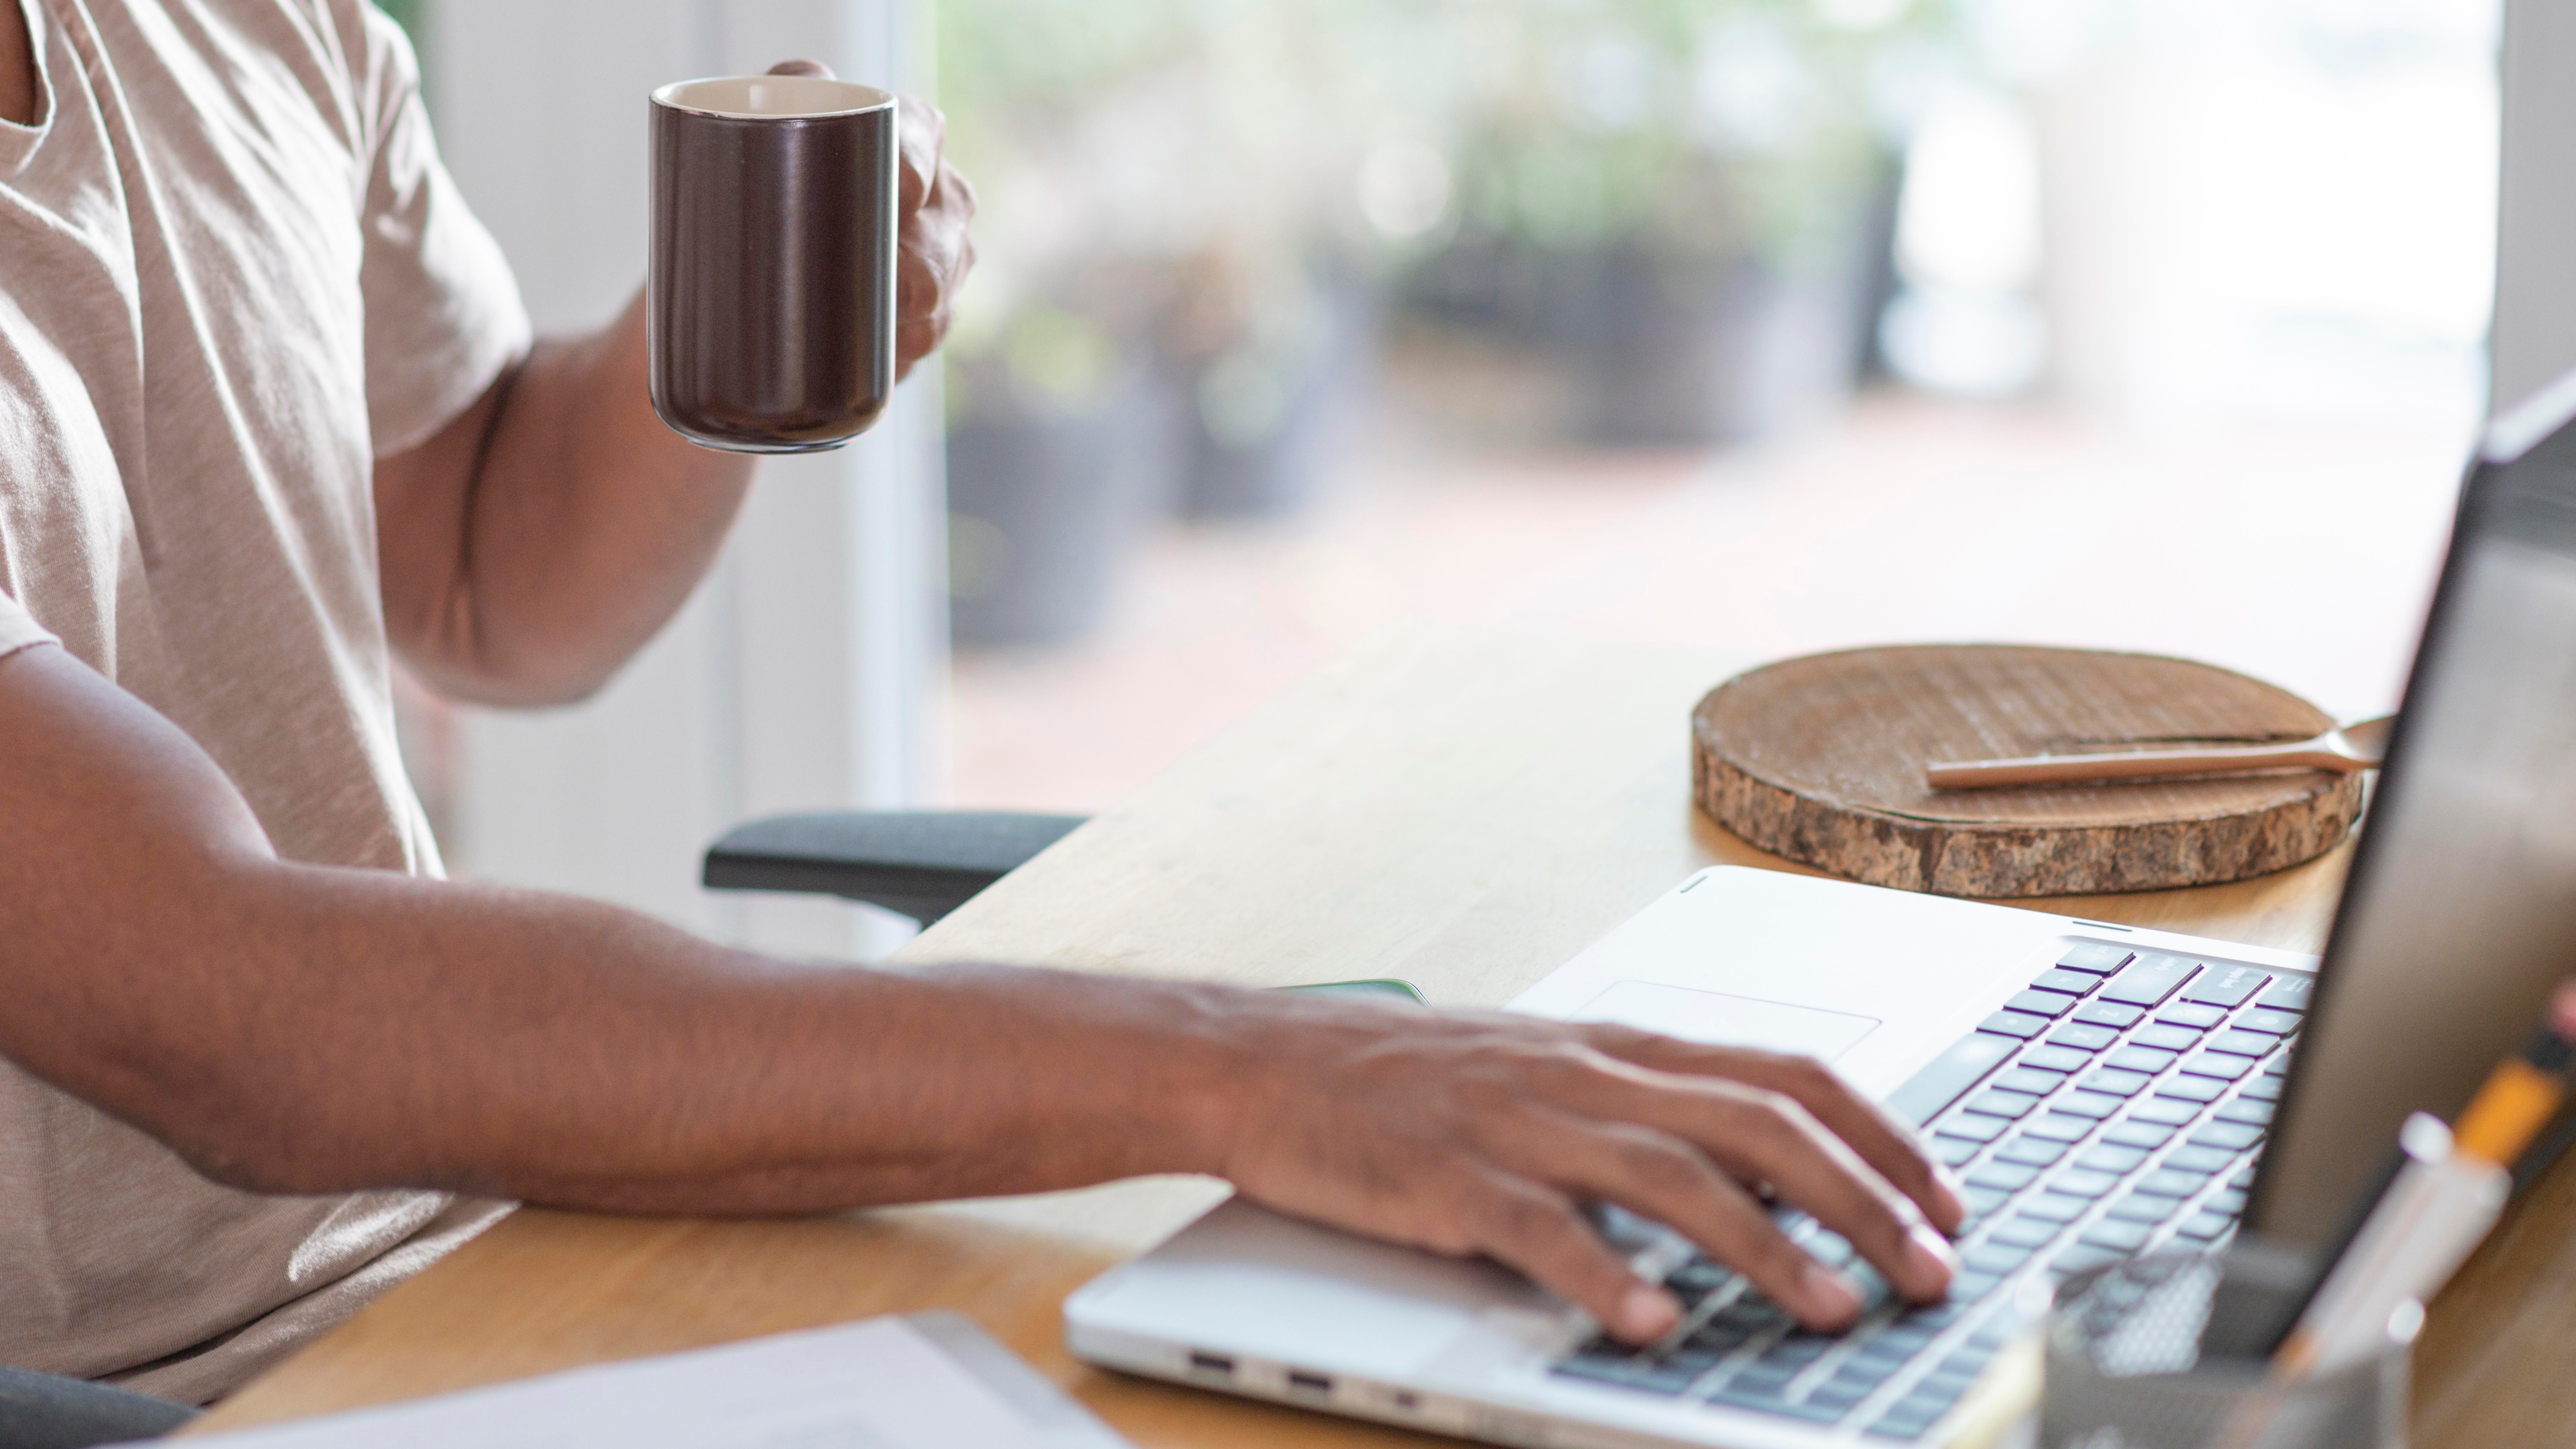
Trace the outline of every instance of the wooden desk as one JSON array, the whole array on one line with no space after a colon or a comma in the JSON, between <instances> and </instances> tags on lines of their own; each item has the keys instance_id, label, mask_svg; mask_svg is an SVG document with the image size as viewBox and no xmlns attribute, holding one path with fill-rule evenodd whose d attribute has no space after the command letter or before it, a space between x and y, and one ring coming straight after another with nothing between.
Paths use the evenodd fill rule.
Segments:
<instances>
[{"instance_id":1,"label":"wooden desk","mask_svg":"<svg viewBox=\"0 0 2576 1449\"><path fill-rule=\"evenodd\" d=\"M1437 1003L1489 1007L1513 996L1692 870L1718 862L1796 869L1708 826L1688 805L1686 715L1698 695L1745 660L1689 651L1436 632L1395 638L1285 697L977 899L902 953L905 963L987 957L1133 975L1200 976L1264 986L1387 975L1416 980ZM1057 1306L1070 1289L1177 1228L1222 1194L1213 1182L1170 1178L1042 1197L787 1222L649 1221L523 1211L247 1388L204 1421L208 1431L386 1402L591 1363L875 1315L945 1306L966 1312L1143 1446L1429 1445L1445 1441L1104 1374L1065 1354ZM2565 1437L2576 1388L2576 1256L2564 1247L2576 1208L2576 1173L2547 1181L2435 1313L2422 1357L2421 1444L2535 1443ZM2341 851L2307 867L2239 886L2046 904L2074 914L2296 949L2317 949L2346 865Z\"/></svg>"}]
</instances>

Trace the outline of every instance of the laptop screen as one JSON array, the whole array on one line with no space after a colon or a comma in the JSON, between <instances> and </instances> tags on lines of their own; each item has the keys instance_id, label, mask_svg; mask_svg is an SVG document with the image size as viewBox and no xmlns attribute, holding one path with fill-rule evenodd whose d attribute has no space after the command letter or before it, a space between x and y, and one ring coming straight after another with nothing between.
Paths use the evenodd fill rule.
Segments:
<instances>
[{"instance_id":1,"label":"laptop screen","mask_svg":"<svg viewBox=\"0 0 2576 1449\"><path fill-rule=\"evenodd\" d=\"M2399 1125L2416 1109L2453 1120L2492 1068L2535 1030L2553 987L2576 971L2576 432L2566 382L2497 424L2465 493L2446 568L2328 950L2309 1021L2246 1219L2261 1237L2314 1252L2334 1247L2393 1160Z\"/></svg>"}]
</instances>

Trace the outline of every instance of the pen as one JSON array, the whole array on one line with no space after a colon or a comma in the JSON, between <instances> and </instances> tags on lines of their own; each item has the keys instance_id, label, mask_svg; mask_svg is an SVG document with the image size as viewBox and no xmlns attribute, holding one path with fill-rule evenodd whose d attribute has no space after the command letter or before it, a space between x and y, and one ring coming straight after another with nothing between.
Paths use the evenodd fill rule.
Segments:
<instances>
[{"instance_id":1,"label":"pen","mask_svg":"<svg viewBox=\"0 0 2576 1449\"><path fill-rule=\"evenodd\" d=\"M2400 1135L2406 1161L2350 1246L2334 1266L2274 1360L2275 1379L2288 1379L2350 1363L2387 1343L2392 1316L2433 1296L2491 1227L2510 1190L2509 1169L2555 1113L2566 1095L2569 1066L2576 1057L2576 980L2555 991L2542 1026L2518 1053L2498 1065L2460 1116L2456 1131L2420 1112L2409 1118Z\"/></svg>"},{"instance_id":2,"label":"pen","mask_svg":"<svg viewBox=\"0 0 2576 1449\"><path fill-rule=\"evenodd\" d=\"M2388 1342L2392 1319L2406 1306L2430 1297L2483 1237L2496 1218L2510 1190L2510 1174L2500 1165L2457 1149L2453 1134L2436 1118L2418 1112L2410 1117L2399 1134L2406 1161L2346 1253L2335 1265L2273 1362L2276 1382L2336 1370L2377 1351Z\"/></svg>"}]
</instances>

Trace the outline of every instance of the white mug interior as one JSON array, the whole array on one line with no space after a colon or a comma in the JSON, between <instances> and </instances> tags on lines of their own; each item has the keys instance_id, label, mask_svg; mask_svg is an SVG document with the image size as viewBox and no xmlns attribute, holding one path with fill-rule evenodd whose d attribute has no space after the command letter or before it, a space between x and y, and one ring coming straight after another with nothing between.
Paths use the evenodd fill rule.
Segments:
<instances>
[{"instance_id":1,"label":"white mug interior","mask_svg":"<svg viewBox=\"0 0 2576 1449\"><path fill-rule=\"evenodd\" d=\"M668 84L653 92L654 103L696 113L740 119L795 119L852 114L894 106L897 98L884 90L837 79L790 74L699 79Z\"/></svg>"}]
</instances>

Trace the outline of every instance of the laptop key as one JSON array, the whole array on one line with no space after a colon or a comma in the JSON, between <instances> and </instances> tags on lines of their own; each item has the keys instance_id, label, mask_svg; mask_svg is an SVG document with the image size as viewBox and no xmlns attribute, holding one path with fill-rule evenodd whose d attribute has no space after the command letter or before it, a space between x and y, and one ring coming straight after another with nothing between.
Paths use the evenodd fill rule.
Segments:
<instances>
[{"instance_id":1,"label":"laptop key","mask_svg":"<svg viewBox=\"0 0 2576 1449\"><path fill-rule=\"evenodd\" d=\"M1891 1111L1918 1126L1927 1123L2011 1059L2016 1043L2005 1034L1989 1034L1981 1030L1958 1040L1887 1097L1886 1104Z\"/></svg>"},{"instance_id":2,"label":"laptop key","mask_svg":"<svg viewBox=\"0 0 2576 1449\"><path fill-rule=\"evenodd\" d=\"M2016 1121L2027 1115L2039 1105L2040 1098L2023 1093L1996 1089L1990 1089L1967 1101L1962 1108L1963 1112L1974 1113Z\"/></svg>"},{"instance_id":3,"label":"laptop key","mask_svg":"<svg viewBox=\"0 0 2576 1449\"><path fill-rule=\"evenodd\" d=\"M2276 1101L2281 1092L2283 1078L2275 1075L2263 1075L2245 1083L2241 1095L2246 1098L2269 1102Z\"/></svg>"},{"instance_id":4,"label":"laptop key","mask_svg":"<svg viewBox=\"0 0 2576 1449\"><path fill-rule=\"evenodd\" d=\"M2179 1199L2132 1193L2113 1205L2109 1212L2109 1217L2151 1225L2162 1222L2179 1210L2181 1203Z\"/></svg>"},{"instance_id":5,"label":"laptop key","mask_svg":"<svg viewBox=\"0 0 2576 1449\"><path fill-rule=\"evenodd\" d=\"M2147 1174L2135 1184L2134 1191L2178 1199L2191 1197L2208 1184L2208 1175L2167 1169L2159 1169Z\"/></svg>"},{"instance_id":6,"label":"laptop key","mask_svg":"<svg viewBox=\"0 0 2576 1449\"><path fill-rule=\"evenodd\" d=\"M2125 1098L2113 1095L2084 1090L2075 1090L2055 1099L2050 1104L2056 1113L2100 1120L2113 1114L2124 1104Z\"/></svg>"},{"instance_id":7,"label":"laptop key","mask_svg":"<svg viewBox=\"0 0 2576 1449\"><path fill-rule=\"evenodd\" d=\"M1998 1161L1990 1163L1968 1176L1966 1182L1969 1186L1989 1188L2007 1193L2018 1192L2035 1180L2039 1172L2037 1167Z\"/></svg>"},{"instance_id":8,"label":"laptop key","mask_svg":"<svg viewBox=\"0 0 2576 1449\"><path fill-rule=\"evenodd\" d=\"M2163 1146L2175 1134L2176 1127L2140 1120L2133 1115L2131 1119L2120 1123L2104 1135L2104 1142L2122 1147L2152 1149Z\"/></svg>"},{"instance_id":9,"label":"laptop key","mask_svg":"<svg viewBox=\"0 0 2576 1449\"><path fill-rule=\"evenodd\" d=\"M2182 995L2185 1001L2232 1009L2241 1005L2273 981L2271 974L2249 966L2215 965L2200 975Z\"/></svg>"},{"instance_id":10,"label":"laptop key","mask_svg":"<svg viewBox=\"0 0 2576 1449\"><path fill-rule=\"evenodd\" d=\"M2112 1028L2087 1024L2069 1024L2060 1027L2046 1038L2049 1045L2085 1052L2096 1052L2113 1045L2119 1041L2118 1032Z\"/></svg>"},{"instance_id":11,"label":"laptop key","mask_svg":"<svg viewBox=\"0 0 2576 1449\"><path fill-rule=\"evenodd\" d=\"M2183 1061L2181 1071L2186 1074L2233 1082L2254 1069L2255 1063L2245 1057L2225 1054L2214 1049L2209 1049L2194 1054Z\"/></svg>"},{"instance_id":12,"label":"laptop key","mask_svg":"<svg viewBox=\"0 0 2576 1449\"><path fill-rule=\"evenodd\" d=\"M1999 1010L1979 1025L1978 1031L2024 1039L2034 1036L2049 1027L2049 1018L2011 1010Z\"/></svg>"},{"instance_id":13,"label":"laptop key","mask_svg":"<svg viewBox=\"0 0 2576 1449\"><path fill-rule=\"evenodd\" d=\"M2253 1166L2249 1165L2228 1180L2227 1187L2239 1191L2249 1191L2255 1180L2258 1170Z\"/></svg>"},{"instance_id":14,"label":"laptop key","mask_svg":"<svg viewBox=\"0 0 2576 1449\"><path fill-rule=\"evenodd\" d=\"M2106 1219L2093 1225L2078 1239L2081 1244L2125 1253L2134 1252L2144 1245L2153 1232L2148 1224L2115 1219Z\"/></svg>"},{"instance_id":15,"label":"laptop key","mask_svg":"<svg viewBox=\"0 0 2576 1449\"><path fill-rule=\"evenodd\" d=\"M2263 1034L2239 1030L2230 1030L2219 1033L2210 1039L2206 1050L2251 1058L2263 1058L2278 1045L2277 1039Z\"/></svg>"},{"instance_id":16,"label":"laptop key","mask_svg":"<svg viewBox=\"0 0 2576 1449\"><path fill-rule=\"evenodd\" d=\"M1989 1238L1990 1242L2023 1248L2035 1248L2046 1244L2064 1230L2065 1224L2044 1218L2021 1215L2009 1220L1994 1230Z\"/></svg>"},{"instance_id":17,"label":"laptop key","mask_svg":"<svg viewBox=\"0 0 2576 1449\"><path fill-rule=\"evenodd\" d=\"M2203 1034L2196 1029L2168 1024L2156 1024L2139 1028L2127 1038L2128 1044L2177 1053L2200 1046Z\"/></svg>"},{"instance_id":18,"label":"laptop key","mask_svg":"<svg viewBox=\"0 0 2576 1449\"><path fill-rule=\"evenodd\" d=\"M1970 1219L1981 1219L1991 1215L2009 1200L2009 1194L1992 1189L1969 1186L1962 1190L1962 1200Z\"/></svg>"},{"instance_id":19,"label":"laptop key","mask_svg":"<svg viewBox=\"0 0 2576 1449\"><path fill-rule=\"evenodd\" d=\"M2275 978L2272 988L2257 1002L2261 1008L2287 1012L2304 1012L2308 1010L2316 978L2305 976L2281 976Z\"/></svg>"},{"instance_id":20,"label":"laptop key","mask_svg":"<svg viewBox=\"0 0 2576 1449\"><path fill-rule=\"evenodd\" d=\"M1777 1367L1802 1368L1824 1356L1827 1351L1838 1343L1837 1339L1800 1331L1781 1338L1761 1352L1755 1360L1758 1365Z\"/></svg>"},{"instance_id":21,"label":"laptop key","mask_svg":"<svg viewBox=\"0 0 2576 1449\"><path fill-rule=\"evenodd\" d=\"M2199 1075L2179 1075L2161 1082L2157 1088L2157 1096L2206 1104L2224 1094L2228 1085L2227 1081Z\"/></svg>"},{"instance_id":22,"label":"laptop key","mask_svg":"<svg viewBox=\"0 0 2576 1449\"><path fill-rule=\"evenodd\" d=\"M2295 1013L2265 1008L2242 1013L2233 1024L2237 1029L2263 1033L2278 1037L2289 1035L2298 1031L2303 1022L2303 1017Z\"/></svg>"},{"instance_id":23,"label":"laptop key","mask_svg":"<svg viewBox=\"0 0 2576 1449\"><path fill-rule=\"evenodd\" d=\"M2215 1115L2218 1120L2266 1127L2274 1117L2275 1108L2271 1102L2241 1096L2221 1106Z\"/></svg>"},{"instance_id":24,"label":"laptop key","mask_svg":"<svg viewBox=\"0 0 2576 1449\"><path fill-rule=\"evenodd\" d=\"M2073 1019L2078 1023L2107 1027L2116 1030L2124 1030L2135 1025L2144 1017L2143 1007L2109 1000L2096 1000L2083 1006L2073 1013Z\"/></svg>"},{"instance_id":25,"label":"laptop key","mask_svg":"<svg viewBox=\"0 0 2576 1449\"><path fill-rule=\"evenodd\" d=\"M2069 1276L2126 1256L2126 1254L2096 1246L2079 1244L2051 1260L2048 1266L2050 1272L2063 1276Z\"/></svg>"},{"instance_id":26,"label":"laptop key","mask_svg":"<svg viewBox=\"0 0 2576 1449\"><path fill-rule=\"evenodd\" d=\"M1962 1255L1962 1266L1971 1272L2006 1275L2018 1270L2031 1257L2032 1247L1990 1241Z\"/></svg>"},{"instance_id":27,"label":"laptop key","mask_svg":"<svg viewBox=\"0 0 2576 1449\"><path fill-rule=\"evenodd\" d=\"M2060 1073L2070 1073L2091 1065L2091 1058L2087 1051L2054 1044L2026 1048L2019 1059L2015 1069L2035 1069Z\"/></svg>"},{"instance_id":28,"label":"laptop key","mask_svg":"<svg viewBox=\"0 0 2576 1449\"><path fill-rule=\"evenodd\" d=\"M2088 1135L2097 1123L2092 1119L2055 1112L2040 1116L2024 1126L2023 1136L2070 1144Z\"/></svg>"},{"instance_id":29,"label":"laptop key","mask_svg":"<svg viewBox=\"0 0 2576 1449\"><path fill-rule=\"evenodd\" d=\"M2181 1001L2170 1002L2156 1012L2155 1021L2160 1024L2200 1031L2216 1026L2226 1018L2226 1011L2218 1007Z\"/></svg>"},{"instance_id":30,"label":"laptop key","mask_svg":"<svg viewBox=\"0 0 2576 1449\"><path fill-rule=\"evenodd\" d=\"M1925 1341L1958 1320L1966 1311L1959 1305L1943 1302L1934 1304L1908 1306L1900 1314L1894 1327L1882 1335L1890 1337L1918 1332L1924 1334Z\"/></svg>"},{"instance_id":31,"label":"laptop key","mask_svg":"<svg viewBox=\"0 0 2576 1449\"><path fill-rule=\"evenodd\" d=\"M2114 1174L2078 1169L2063 1171L2052 1178L2046 1186L2048 1192L2082 1198L2099 1198L2119 1184Z\"/></svg>"},{"instance_id":32,"label":"laptop key","mask_svg":"<svg viewBox=\"0 0 2576 1449\"><path fill-rule=\"evenodd\" d=\"M2066 1074L2015 1065L1993 1079L1993 1087L2003 1090L2025 1093L2035 1096L2045 1096L2064 1084Z\"/></svg>"},{"instance_id":33,"label":"laptop key","mask_svg":"<svg viewBox=\"0 0 2576 1449\"><path fill-rule=\"evenodd\" d=\"M1933 1129L1936 1136L1964 1139L1981 1144L1993 1141L2011 1127L2009 1121L1998 1117L1969 1114L1955 1114Z\"/></svg>"},{"instance_id":34,"label":"laptop key","mask_svg":"<svg viewBox=\"0 0 2576 1449\"><path fill-rule=\"evenodd\" d=\"M2114 1145L2098 1145L2084 1152L2077 1160L2078 1165L2088 1169L2116 1174L2124 1174L2134 1170L2144 1163L2148 1155L2146 1151L2131 1147Z\"/></svg>"},{"instance_id":35,"label":"laptop key","mask_svg":"<svg viewBox=\"0 0 2576 1449\"><path fill-rule=\"evenodd\" d=\"M2078 971L2097 976L2108 976L2118 972L2130 958L2131 952L2125 948L2105 943L2089 942L2073 946L2058 959L2057 966L2061 969Z\"/></svg>"},{"instance_id":36,"label":"laptop key","mask_svg":"<svg viewBox=\"0 0 2576 1449\"><path fill-rule=\"evenodd\" d=\"M1804 1402L1810 1408L1829 1408L1847 1411L1869 1395L1868 1389L1827 1382L1811 1388Z\"/></svg>"},{"instance_id":37,"label":"laptop key","mask_svg":"<svg viewBox=\"0 0 2576 1449\"><path fill-rule=\"evenodd\" d=\"M1989 1295L2002 1285L2004 1275L1969 1270L1953 1276L1948 1293L1949 1300L1955 1303L1969 1303Z\"/></svg>"},{"instance_id":38,"label":"laptop key","mask_svg":"<svg viewBox=\"0 0 2576 1449\"><path fill-rule=\"evenodd\" d=\"M2224 1214L2232 1218L2241 1216L2248 1199L2247 1192L2238 1189L2227 1188L2211 1195L2206 1201L2205 1206L2208 1210Z\"/></svg>"},{"instance_id":39,"label":"laptop key","mask_svg":"<svg viewBox=\"0 0 2576 1449\"><path fill-rule=\"evenodd\" d=\"M2081 1089L2124 1097L2133 1096L2147 1085L2152 1078L2146 1073L2109 1067L2104 1067L2093 1072L2080 1083Z\"/></svg>"},{"instance_id":40,"label":"laptop key","mask_svg":"<svg viewBox=\"0 0 2576 1449\"><path fill-rule=\"evenodd\" d=\"M1556 1375L1666 1395L1678 1394L1689 1387L1699 1375L1695 1371L1633 1358L1598 1358L1579 1356L1560 1363L1552 1369Z\"/></svg>"},{"instance_id":41,"label":"laptop key","mask_svg":"<svg viewBox=\"0 0 2576 1449\"><path fill-rule=\"evenodd\" d=\"M2194 1146L2234 1150L2242 1150L2260 1141L2264 1134L2262 1128L2252 1124L2229 1122L2212 1122L2194 1133L2188 1140Z\"/></svg>"},{"instance_id":42,"label":"laptop key","mask_svg":"<svg viewBox=\"0 0 2576 1449\"><path fill-rule=\"evenodd\" d=\"M1971 1140L1952 1138L1935 1138L1932 1144L1936 1157L1945 1165L1954 1168L1962 1166L1977 1155L1982 1149L1982 1144Z\"/></svg>"},{"instance_id":43,"label":"laptop key","mask_svg":"<svg viewBox=\"0 0 2576 1449\"><path fill-rule=\"evenodd\" d=\"M2226 1214L2204 1211L2187 1220L2176 1230L2179 1236L2197 1242L2207 1243L2223 1235L2234 1226L2234 1219Z\"/></svg>"},{"instance_id":44,"label":"laptop key","mask_svg":"<svg viewBox=\"0 0 2576 1449\"><path fill-rule=\"evenodd\" d=\"M2156 953L2141 955L2101 989L2100 997L2102 1001L2127 1003L2142 1008L2157 1007L2201 970L2200 963L2189 958Z\"/></svg>"},{"instance_id":45,"label":"laptop key","mask_svg":"<svg viewBox=\"0 0 2576 1449\"><path fill-rule=\"evenodd\" d=\"M2203 1110L2205 1103L2168 1097L2157 1097L2139 1103L2131 1112L2129 1121L2169 1126L2180 1126L2194 1119Z\"/></svg>"},{"instance_id":46,"label":"laptop key","mask_svg":"<svg viewBox=\"0 0 2576 1449\"><path fill-rule=\"evenodd\" d=\"M1865 1391L1873 1389L1899 1370L1919 1348L1921 1344L1883 1345L1874 1337L1837 1367L1829 1382Z\"/></svg>"},{"instance_id":47,"label":"laptop key","mask_svg":"<svg viewBox=\"0 0 2576 1449\"><path fill-rule=\"evenodd\" d=\"M2178 1059L2179 1053L2173 1050L2162 1050L2146 1046L2130 1045L2115 1050L2104 1059L2107 1066L2151 1075L2163 1071Z\"/></svg>"},{"instance_id":48,"label":"laptop key","mask_svg":"<svg viewBox=\"0 0 2576 1449\"><path fill-rule=\"evenodd\" d=\"M1881 1379L1911 1359L1940 1331L1936 1328L1899 1318L1865 1337L1842 1368L1845 1374L1868 1374Z\"/></svg>"},{"instance_id":49,"label":"laptop key","mask_svg":"<svg viewBox=\"0 0 2576 1449\"><path fill-rule=\"evenodd\" d=\"M2020 992L2005 1003L2005 1009L2033 1014L2053 1019L2062 1016L2076 1006L2076 997L2055 992L2033 989Z\"/></svg>"},{"instance_id":50,"label":"laptop key","mask_svg":"<svg viewBox=\"0 0 2576 1449\"><path fill-rule=\"evenodd\" d=\"M2030 984L2033 989L2057 992L2080 997L2089 994L2100 985L2100 979L2090 974L2060 969L2052 969L2035 978Z\"/></svg>"},{"instance_id":51,"label":"laptop key","mask_svg":"<svg viewBox=\"0 0 2576 1449\"><path fill-rule=\"evenodd\" d=\"M2034 1167L2044 1167L2052 1165L2062 1157L2068 1149L2066 1144L2032 1136L2025 1133L1997 1151L1994 1161Z\"/></svg>"},{"instance_id":52,"label":"laptop key","mask_svg":"<svg viewBox=\"0 0 2576 1449\"><path fill-rule=\"evenodd\" d=\"M2163 1165L2169 1168L2215 1174L2236 1165L2236 1154L2232 1151L2202 1146L2186 1146L2176 1150L2167 1157Z\"/></svg>"}]
</instances>

